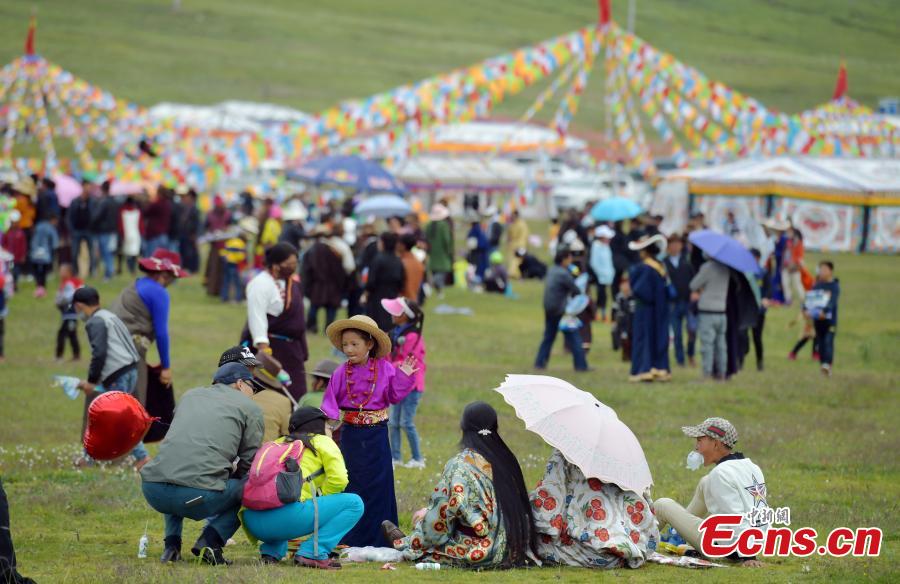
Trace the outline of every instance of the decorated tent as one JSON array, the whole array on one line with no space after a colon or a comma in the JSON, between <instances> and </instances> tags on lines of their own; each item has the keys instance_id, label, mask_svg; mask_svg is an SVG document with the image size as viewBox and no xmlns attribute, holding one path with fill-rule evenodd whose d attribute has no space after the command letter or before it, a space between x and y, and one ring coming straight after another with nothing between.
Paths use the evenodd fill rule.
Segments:
<instances>
[{"instance_id":1,"label":"decorated tent","mask_svg":"<svg viewBox=\"0 0 900 584\"><path fill-rule=\"evenodd\" d=\"M802 231L807 248L834 251L869 251L892 252L900 251L900 159L820 158L794 156L742 160L718 165L668 173L658 188L654 209L666 215L668 221L661 227L668 232L681 231L689 211L702 211L713 229L721 226L728 211L733 211L751 240L762 218L774 216L787 218Z\"/></svg>"}]
</instances>

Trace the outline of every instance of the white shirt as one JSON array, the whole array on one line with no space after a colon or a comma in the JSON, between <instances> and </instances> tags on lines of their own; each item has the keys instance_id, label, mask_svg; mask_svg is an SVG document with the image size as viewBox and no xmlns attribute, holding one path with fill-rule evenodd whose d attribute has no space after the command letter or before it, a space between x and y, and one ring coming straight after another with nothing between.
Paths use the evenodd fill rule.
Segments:
<instances>
[{"instance_id":1,"label":"white shirt","mask_svg":"<svg viewBox=\"0 0 900 584\"><path fill-rule=\"evenodd\" d=\"M246 287L246 293L248 312L248 326L253 345L264 343L269 344L268 333L268 320L267 315L278 316L284 311L284 299L285 283L282 279L276 281L268 271L263 271L253 278Z\"/></svg>"},{"instance_id":2,"label":"white shirt","mask_svg":"<svg viewBox=\"0 0 900 584\"><path fill-rule=\"evenodd\" d=\"M765 478L760 468L748 458L724 461L715 466L710 473L699 481L708 515L721 514L747 514L755 508L763 508L768 506ZM736 530L736 535L751 527L751 523L745 518ZM768 528L767 524L755 526L764 531Z\"/></svg>"},{"instance_id":3,"label":"white shirt","mask_svg":"<svg viewBox=\"0 0 900 584\"><path fill-rule=\"evenodd\" d=\"M356 266L352 250L345 240L337 236L333 236L324 241L341 256L342 266L346 274L349 274L353 272Z\"/></svg>"}]
</instances>

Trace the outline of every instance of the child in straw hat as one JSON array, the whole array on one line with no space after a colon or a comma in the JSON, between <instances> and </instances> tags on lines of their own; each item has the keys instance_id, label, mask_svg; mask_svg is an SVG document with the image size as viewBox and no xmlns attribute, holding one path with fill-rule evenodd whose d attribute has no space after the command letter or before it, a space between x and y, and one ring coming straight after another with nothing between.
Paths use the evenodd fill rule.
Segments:
<instances>
[{"instance_id":1,"label":"child in straw hat","mask_svg":"<svg viewBox=\"0 0 900 584\"><path fill-rule=\"evenodd\" d=\"M382 546L381 523L386 520L397 523L397 510L387 422L389 407L400 402L414 389L417 360L411 354L397 368L388 359L392 346L390 338L370 317L358 315L351 318L334 322L326 330L326 334L334 346L344 352L348 360L333 373L322 403L322 409L329 418L343 422L340 446L345 459L350 481L345 492L359 494L365 505L365 513L352 530L344 536L342 543L353 547Z\"/></svg>"}]
</instances>

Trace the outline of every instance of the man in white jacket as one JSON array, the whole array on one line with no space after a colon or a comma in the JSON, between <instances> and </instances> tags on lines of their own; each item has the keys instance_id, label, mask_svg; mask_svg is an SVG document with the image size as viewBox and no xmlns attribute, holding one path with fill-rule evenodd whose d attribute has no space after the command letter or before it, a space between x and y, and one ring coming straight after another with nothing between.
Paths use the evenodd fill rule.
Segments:
<instances>
[{"instance_id":1,"label":"man in white jacket","mask_svg":"<svg viewBox=\"0 0 900 584\"><path fill-rule=\"evenodd\" d=\"M685 434L696 439L695 452L702 456L703 466L715 465L713 469L699 481L692 500L686 509L672 499L662 498L655 501L654 509L661 530L667 524L671 525L691 546L700 551L701 534L699 528L703 520L710 515L729 514L738 514L746 517L736 529L735 539L746 528L755 527L765 531L769 525L752 525L746 516L756 508L767 508L765 478L760 468L741 453L733 451L737 438L737 431L731 423L723 418L713 417L705 420L699 425L681 427ZM746 558L734 556L746 566L755 567L762 565L754 557Z\"/></svg>"}]
</instances>

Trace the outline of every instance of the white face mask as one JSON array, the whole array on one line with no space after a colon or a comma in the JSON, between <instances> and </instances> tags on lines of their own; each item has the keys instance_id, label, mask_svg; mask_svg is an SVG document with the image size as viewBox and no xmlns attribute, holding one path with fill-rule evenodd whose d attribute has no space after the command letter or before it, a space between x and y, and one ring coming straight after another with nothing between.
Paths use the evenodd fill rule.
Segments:
<instances>
[{"instance_id":1,"label":"white face mask","mask_svg":"<svg viewBox=\"0 0 900 584\"><path fill-rule=\"evenodd\" d=\"M695 471L701 468L704 462L704 456L694 449L687 455L686 462L686 468Z\"/></svg>"}]
</instances>

